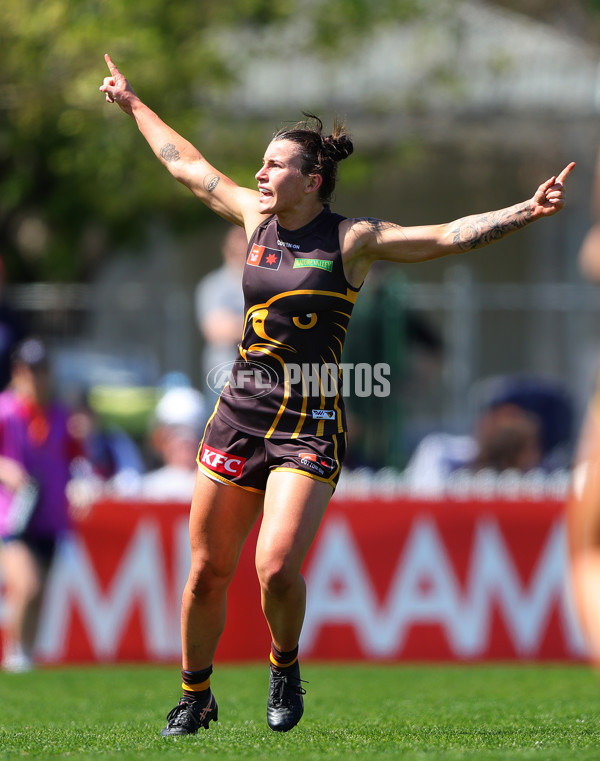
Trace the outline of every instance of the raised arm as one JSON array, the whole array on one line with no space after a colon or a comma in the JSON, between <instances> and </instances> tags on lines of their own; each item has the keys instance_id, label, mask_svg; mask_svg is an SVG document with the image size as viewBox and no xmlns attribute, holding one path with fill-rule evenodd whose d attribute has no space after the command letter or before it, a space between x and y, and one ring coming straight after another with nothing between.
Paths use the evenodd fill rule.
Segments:
<instances>
[{"instance_id":1,"label":"raised arm","mask_svg":"<svg viewBox=\"0 0 600 761\"><path fill-rule=\"evenodd\" d=\"M352 283L362 282L371 263L377 260L401 262L420 262L484 247L524 227L535 220L556 214L565 204L564 183L576 164L572 162L557 176L551 177L539 187L530 200L500 210L467 216L446 224L410 227L405 227L378 219L348 219L341 230L342 244L346 273Z\"/></svg>"},{"instance_id":2,"label":"raised arm","mask_svg":"<svg viewBox=\"0 0 600 761\"><path fill-rule=\"evenodd\" d=\"M125 77L113 62L108 54L104 56L110 72L99 89L104 92L108 103L116 103L123 111L134 119L138 128L159 160L177 180L187 187L212 210L229 221L246 227L247 231L252 231L261 219L258 209L258 192L247 188L242 188L212 166L194 146L161 120L158 115L140 100Z\"/></svg>"}]
</instances>

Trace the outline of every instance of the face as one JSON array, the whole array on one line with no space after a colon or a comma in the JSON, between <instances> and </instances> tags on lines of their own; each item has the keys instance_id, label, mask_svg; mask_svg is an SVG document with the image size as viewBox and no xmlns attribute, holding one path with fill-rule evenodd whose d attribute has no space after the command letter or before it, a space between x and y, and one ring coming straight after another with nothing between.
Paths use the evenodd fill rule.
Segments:
<instances>
[{"instance_id":1,"label":"face","mask_svg":"<svg viewBox=\"0 0 600 761\"><path fill-rule=\"evenodd\" d=\"M12 383L14 387L21 395L43 404L49 400L51 388L51 379L48 366L44 364L35 367L31 367L22 363L18 363L13 367L12 376Z\"/></svg>"},{"instance_id":2,"label":"face","mask_svg":"<svg viewBox=\"0 0 600 761\"><path fill-rule=\"evenodd\" d=\"M301 160L297 145L291 141L281 140L275 140L269 144L264 156L262 166L255 176L260 194L259 205L260 211L264 214L269 214L290 212L302 206L310 195L315 183L315 177L302 174L301 169Z\"/></svg>"}]
</instances>

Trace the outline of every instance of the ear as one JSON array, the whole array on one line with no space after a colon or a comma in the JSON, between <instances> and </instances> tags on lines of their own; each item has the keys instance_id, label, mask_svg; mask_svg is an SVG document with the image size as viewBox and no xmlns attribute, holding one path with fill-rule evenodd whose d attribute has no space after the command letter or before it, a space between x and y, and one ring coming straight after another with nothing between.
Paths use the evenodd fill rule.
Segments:
<instances>
[{"instance_id":1,"label":"ear","mask_svg":"<svg viewBox=\"0 0 600 761\"><path fill-rule=\"evenodd\" d=\"M323 180L322 176L319 174L312 174L307 176L307 182L305 186L305 192L310 193L317 192L322 184Z\"/></svg>"}]
</instances>

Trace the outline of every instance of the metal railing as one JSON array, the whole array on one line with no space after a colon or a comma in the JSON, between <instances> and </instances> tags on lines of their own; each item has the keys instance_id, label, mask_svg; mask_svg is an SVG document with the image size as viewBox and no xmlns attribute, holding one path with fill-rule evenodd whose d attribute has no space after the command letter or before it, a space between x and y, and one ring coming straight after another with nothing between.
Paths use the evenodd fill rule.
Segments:
<instances>
[{"instance_id":1,"label":"metal railing","mask_svg":"<svg viewBox=\"0 0 600 761\"><path fill-rule=\"evenodd\" d=\"M474 417L473 387L483 378L503 372L523 371L555 376L572 394L577 411L581 412L589 394L595 356L597 316L600 312L600 289L585 283L484 283L475 281L468 267L457 265L447 269L443 281L435 283L409 282L403 287L400 301L408 308L429 316L439 326L444 346L440 386L435 395L440 407L432 412L432 426L451 431L467 431ZM127 341L133 341L155 355L160 373L176 370L186 372L194 380L198 379L200 338L194 324L193 290L167 285L159 294L136 283L124 283L112 288L109 301L94 285L38 284L13 286L9 295L16 308L26 314L32 329L61 346L78 343L93 346L102 341L104 350L127 351ZM517 327L506 340L497 337L501 322L505 319L517 320ZM493 367L484 353L493 347ZM511 356L505 371L502 351ZM519 357L526 357L528 366L519 366ZM409 424L411 411L407 410L403 417Z\"/></svg>"}]
</instances>

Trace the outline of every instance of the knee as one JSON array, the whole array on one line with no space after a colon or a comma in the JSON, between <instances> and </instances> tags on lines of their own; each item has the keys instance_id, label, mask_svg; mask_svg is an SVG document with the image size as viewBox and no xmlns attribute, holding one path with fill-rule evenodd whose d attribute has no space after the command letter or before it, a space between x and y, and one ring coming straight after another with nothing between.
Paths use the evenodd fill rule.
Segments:
<instances>
[{"instance_id":1,"label":"knee","mask_svg":"<svg viewBox=\"0 0 600 761\"><path fill-rule=\"evenodd\" d=\"M189 593L196 597L205 597L215 593L217 594L227 589L233 576L233 570L225 566L217 564L208 560L196 560L192 562L187 583L187 588Z\"/></svg>"},{"instance_id":2,"label":"knee","mask_svg":"<svg viewBox=\"0 0 600 761\"><path fill-rule=\"evenodd\" d=\"M20 601L26 604L33 602L42 595L47 574L42 569L32 554L17 542L10 544L3 550L4 554L2 572L6 596Z\"/></svg>"},{"instance_id":3,"label":"knee","mask_svg":"<svg viewBox=\"0 0 600 761\"><path fill-rule=\"evenodd\" d=\"M5 579L5 595L7 599L14 601L20 601L21 604L29 605L35 602L41 597L43 590L43 585L41 579L34 577L9 580Z\"/></svg>"},{"instance_id":4,"label":"knee","mask_svg":"<svg viewBox=\"0 0 600 761\"><path fill-rule=\"evenodd\" d=\"M266 558L257 562L256 567L258 578L263 592L275 597L284 595L291 589L295 587L299 574L298 570L289 563L283 558Z\"/></svg>"}]
</instances>

